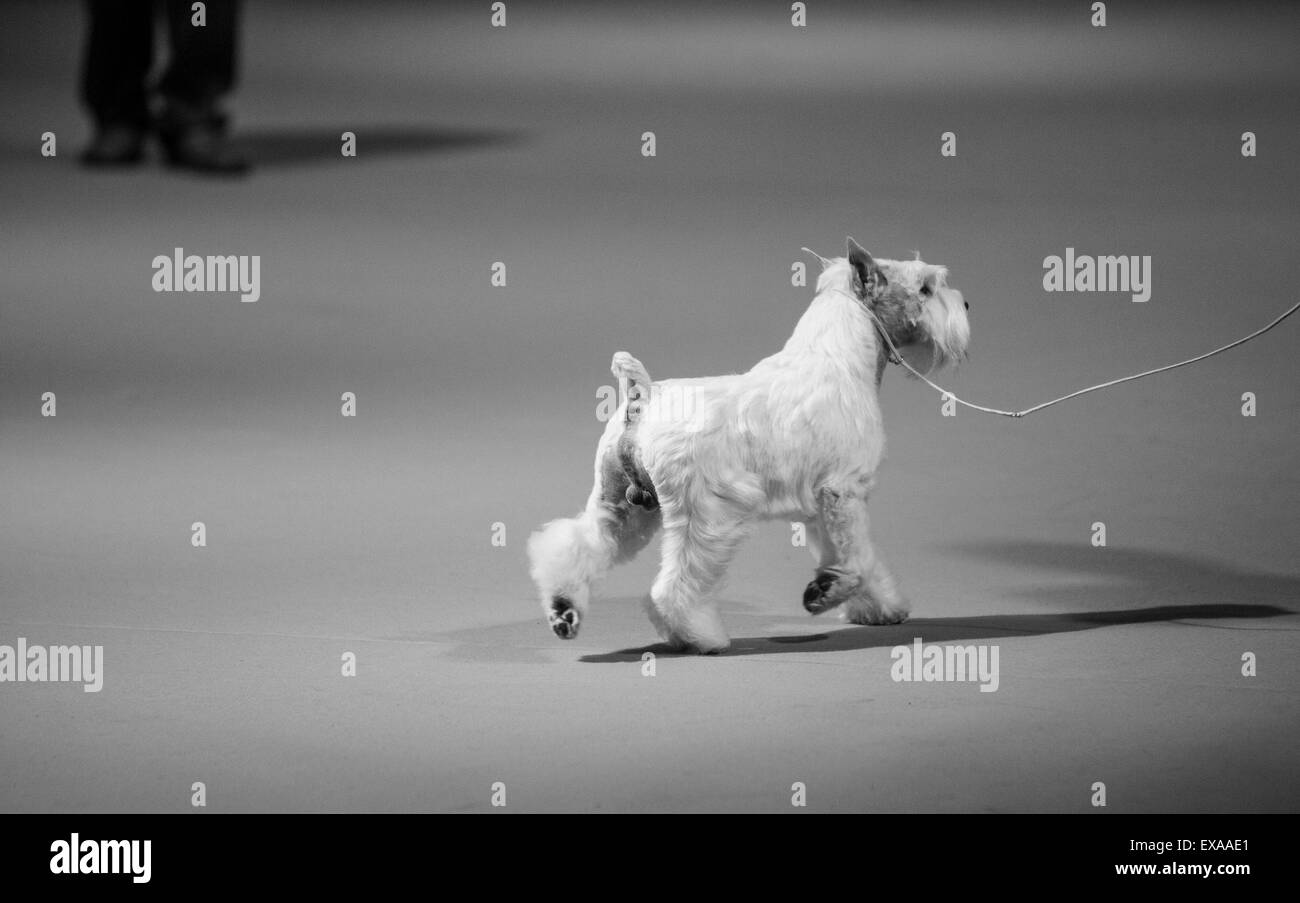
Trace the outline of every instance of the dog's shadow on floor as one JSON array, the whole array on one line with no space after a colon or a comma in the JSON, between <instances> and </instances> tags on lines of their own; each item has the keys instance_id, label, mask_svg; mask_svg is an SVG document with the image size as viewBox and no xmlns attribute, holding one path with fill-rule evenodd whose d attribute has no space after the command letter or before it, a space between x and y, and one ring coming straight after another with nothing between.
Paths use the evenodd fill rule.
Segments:
<instances>
[{"instance_id":1,"label":"dog's shadow on floor","mask_svg":"<svg viewBox=\"0 0 1300 903\"><path fill-rule=\"evenodd\" d=\"M473 151L522 143L527 135L521 130L416 127L412 126L363 126L356 126L356 161L385 156ZM337 129L313 128L279 128L242 131L236 134L234 143L249 155L255 165L268 168L348 162L341 154L341 131Z\"/></svg>"},{"instance_id":2,"label":"dog's shadow on floor","mask_svg":"<svg viewBox=\"0 0 1300 903\"><path fill-rule=\"evenodd\" d=\"M1097 549L1076 544L990 541L950 547L948 553L995 560L1022 570L1064 571L1096 577L1096 581L1012 591L1014 595L1049 604L1056 612L1007 615L982 615L965 618L915 618L901 625L877 627L847 627L830 632L787 636L735 637L725 656L837 652L906 645L918 636L931 643L1059 634L1111 626L1161 622L1271 618L1296 612L1279 605L1300 602L1300 577L1248 571L1200 558L1150 550ZM665 657L682 654L663 643L580 657L586 663L623 663L639 661L645 652ZM1135 601L1166 600L1167 604L1131 607Z\"/></svg>"}]
</instances>

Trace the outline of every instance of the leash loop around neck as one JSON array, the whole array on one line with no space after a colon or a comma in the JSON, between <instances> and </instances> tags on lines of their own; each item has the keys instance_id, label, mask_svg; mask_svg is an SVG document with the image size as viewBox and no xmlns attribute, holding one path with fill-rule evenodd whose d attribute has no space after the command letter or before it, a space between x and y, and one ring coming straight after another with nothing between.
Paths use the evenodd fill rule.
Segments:
<instances>
[{"instance_id":1,"label":"leash loop around neck","mask_svg":"<svg viewBox=\"0 0 1300 903\"><path fill-rule=\"evenodd\" d=\"M1300 301L1272 321L1253 333L1205 353L1176 363L1152 369L1081 389L1020 411L1007 411L978 405L964 400L930 380L927 376L919 372L904 360L875 313L868 304L863 303L863 307L871 317L889 349L894 363L899 363L915 376L943 395L964 406L975 410L1012 418L1019 418L1067 400L1096 391L1198 362L1241 345L1269 331L1300 309Z\"/></svg>"}]
</instances>

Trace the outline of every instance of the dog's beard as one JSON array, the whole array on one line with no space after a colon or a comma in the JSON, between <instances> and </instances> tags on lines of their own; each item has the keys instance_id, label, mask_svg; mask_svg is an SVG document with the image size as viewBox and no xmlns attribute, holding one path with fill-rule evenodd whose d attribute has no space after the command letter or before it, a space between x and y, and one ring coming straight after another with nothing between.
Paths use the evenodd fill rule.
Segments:
<instances>
[{"instance_id":1,"label":"dog's beard","mask_svg":"<svg viewBox=\"0 0 1300 903\"><path fill-rule=\"evenodd\" d=\"M924 339L900 349L900 355L908 364L919 372L927 375L937 370L960 363L966 356L970 333L964 300L959 291L944 287L936 290L932 298L923 305L919 322Z\"/></svg>"}]
</instances>

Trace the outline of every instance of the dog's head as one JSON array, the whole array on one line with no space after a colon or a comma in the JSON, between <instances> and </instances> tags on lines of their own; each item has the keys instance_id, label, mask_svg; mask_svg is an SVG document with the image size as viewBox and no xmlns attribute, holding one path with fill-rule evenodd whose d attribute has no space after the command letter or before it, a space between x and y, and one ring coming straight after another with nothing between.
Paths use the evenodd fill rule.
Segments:
<instances>
[{"instance_id":1,"label":"dog's head","mask_svg":"<svg viewBox=\"0 0 1300 903\"><path fill-rule=\"evenodd\" d=\"M847 241L847 257L850 265L852 290L874 316L902 357L919 372L927 373L966 358L970 335L968 305L960 292L946 286L947 268L919 260L897 261L874 258L850 237Z\"/></svg>"}]
</instances>

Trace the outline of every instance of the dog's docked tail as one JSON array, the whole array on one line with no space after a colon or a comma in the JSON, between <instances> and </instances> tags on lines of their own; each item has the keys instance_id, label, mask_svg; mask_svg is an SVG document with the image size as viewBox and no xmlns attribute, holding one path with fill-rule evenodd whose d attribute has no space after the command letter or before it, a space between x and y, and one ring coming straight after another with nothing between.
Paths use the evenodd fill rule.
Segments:
<instances>
[{"instance_id":1,"label":"dog's docked tail","mask_svg":"<svg viewBox=\"0 0 1300 903\"><path fill-rule=\"evenodd\" d=\"M636 448L636 436L637 424L646 401L650 400L652 389L652 380L643 364L627 352L619 351L614 356L611 363L611 372L619 381L620 396L624 399L624 427L616 445L616 454L628 483L625 495L627 503L650 510L658 508L658 499L648 474L641 463Z\"/></svg>"},{"instance_id":2,"label":"dog's docked tail","mask_svg":"<svg viewBox=\"0 0 1300 903\"><path fill-rule=\"evenodd\" d=\"M620 397L634 401L648 396L652 383L651 378L643 364L626 351L617 351L611 360L611 372L619 381Z\"/></svg>"}]
</instances>

